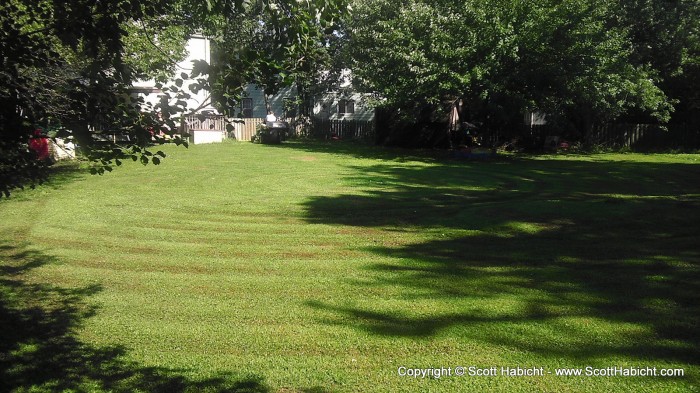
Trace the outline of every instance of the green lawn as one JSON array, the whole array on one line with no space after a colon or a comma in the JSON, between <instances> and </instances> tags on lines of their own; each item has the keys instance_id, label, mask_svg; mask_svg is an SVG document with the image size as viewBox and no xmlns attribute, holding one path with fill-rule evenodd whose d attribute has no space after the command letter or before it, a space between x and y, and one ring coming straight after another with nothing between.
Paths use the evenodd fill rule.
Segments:
<instances>
[{"instance_id":1,"label":"green lawn","mask_svg":"<svg viewBox=\"0 0 700 393\"><path fill-rule=\"evenodd\" d=\"M0 391L238 391L245 392L586 391L699 391L700 377L700 155L640 155L546 156L475 162L436 159L427 154L378 149L343 143L289 143L273 146L233 143L168 149L169 156L159 167L132 163L100 178L64 168L51 183L0 201ZM527 377L448 376L424 379L398 376L398 368L448 367L543 367L544 375ZM558 367L681 368L684 377L566 377L553 374Z\"/></svg>"}]
</instances>

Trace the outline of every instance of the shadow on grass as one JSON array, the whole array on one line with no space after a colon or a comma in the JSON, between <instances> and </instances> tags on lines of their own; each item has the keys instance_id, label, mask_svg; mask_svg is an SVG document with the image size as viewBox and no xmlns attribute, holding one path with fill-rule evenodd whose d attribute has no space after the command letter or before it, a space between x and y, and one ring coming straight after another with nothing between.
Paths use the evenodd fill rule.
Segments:
<instances>
[{"instance_id":1,"label":"shadow on grass","mask_svg":"<svg viewBox=\"0 0 700 393\"><path fill-rule=\"evenodd\" d=\"M79 181L89 175L82 167L78 161L61 161L46 168L46 178L41 184L35 184L34 188L40 188L56 190L60 189L73 182ZM31 198L31 196L22 193L22 188L27 189L32 189L30 185L26 184L21 188L12 190L9 199L14 199ZM2 195L0 201L9 198Z\"/></svg>"},{"instance_id":2,"label":"shadow on grass","mask_svg":"<svg viewBox=\"0 0 700 393\"><path fill-rule=\"evenodd\" d=\"M142 367L125 359L126 349L119 346L99 348L83 343L76 338L76 330L85 319L95 314L95 308L87 304L86 299L102 290L99 285L68 289L49 285L26 282L24 275L30 270L52 262L53 258L42 253L20 249L14 246L4 245L0 247L0 356L0 391L19 391L48 392L63 391L86 392L100 391L123 392L143 391L156 392L270 392L262 377L255 375L244 375L224 374L204 380L192 380L176 370L151 367Z\"/></svg>"},{"instance_id":3,"label":"shadow on grass","mask_svg":"<svg viewBox=\"0 0 700 393\"><path fill-rule=\"evenodd\" d=\"M319 153L335 155L343 155L363 159L376 159L406 161L416 161L433 162L437 159L443 159L448 157L449 152L445 150L435 149L409 149L394 147L379 147L368 142L356 140L345 140L341 141L310 139L293 139L277 145L264 145L273 148L295 150L311 153Z\"/></svg>"},{"instance_id":4,"label":"shadow on grass","mask_svg":"<svg viewBox=\"0 0 700 393\"><path fill-rule=\"evenodd\" d=\"M463 163L428 166L380 166L356 168L357 177L350 180L361 188L359 194L311 198L306 205L308 222L383 229L385 238L365 251L388 257L388 262L367 266L367 279L355 282L358 287L398 288L403 303L430 309L422 312L384 307L355 307L350 303L308 302L309 306L323 312L330 324L346 324L382 336L425 338L443 333L549 356L588 359L604 356L677 361L700 365L700 169L700 165L622 162L519 160L511 162ZM399 241L403 232L418 233L427 240L411 244Z\"/></svg>"}]
</instances>

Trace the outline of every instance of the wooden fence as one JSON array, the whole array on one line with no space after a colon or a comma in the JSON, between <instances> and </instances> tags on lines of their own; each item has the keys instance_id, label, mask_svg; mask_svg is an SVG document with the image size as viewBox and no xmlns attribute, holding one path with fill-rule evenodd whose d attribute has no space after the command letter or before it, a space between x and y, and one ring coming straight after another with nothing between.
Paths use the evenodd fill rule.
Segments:
<instances>
[{"instance_id":1,"label":"wooden fence","mask_svg":"<svg viewBox=\"0 0 700 393\"><path fill-rule=\"evenodd\" d=\"M327 139L334 137L342 139L370 139L374 137L375 126L373 121L344 120L312 119L307 125L290 123L290 136L309 137ZM234 129L226 135L240 141L250 141L256 133L258 126L266 120L261 118L226 119L221 115L190 115L185 118L185 124L188 131L205 131L209 130L226 131L226 123L231 124Z\"/></svg>"},{"instance_id":2,"label":"wooden fence","mask_svg":"<svg viewBox=\"0 0 700 393\"><path fill-rule=\"evenodd\" d=\"M223 115L209 114L196 114L192 115L187 115L183 120L183 127L185 132L189 134L190 142L194 144L211 143L216 143L221 142L227 137L226 126L226 120Z\"/></svg>"},{"instance_id":3,"label":"wooden fence","mask_svg":"<svg viewBox=\"0 0 700 393\"><path fill-rule=\"evenodd\" d=\"M637 149L648 150L678 148L700 148L700 126L682 125L668 125L665 129L659 125L643 124L607 124L596 127L587 137L585 142L592 144L611 147L627 147Z\"/></svg>"},{"instance_id":4,"label":"wooden fence","mask_svg":"<svg viewBox=\"0 0 700 393\"><path fill-rule=\"evenodd\" d=\"M335 137L342 139L370 139L374 137L375 133L375 128L374 121L344 120L316 119L312 119L310 126L307 131L308 135L299 135L315 138L329 139Z\"/></svg>"},{"instance_id":5,"label":"wooden fence","mask_svg":"<svg viewBox=\"0 0 700 393\"><path fill-rule=\"evenodd\" d=\"M258 125L264 123L265 119L261 118L246 118L244 119L236 119L231 123L234 128L232 133L234 138L239 141L251 141L256 132Z\"/></svg>"},{"instance_id":6,"label":"wooden fence","mask_svg":"<svg viewBox=\"0 0 700 393\"><path fill-rule=\"evenodd\" d=\"M689 149L700 149L700 126L694 126L685 124L662 126L650 124L602 124L594 127L581 142L585 144L613 148L630 148L636 150L659 150L680 148ZM518 137L527 137L542 144L546 141L548 136L557 136L568 140L567 136L558 128L548 125L541 125L532 127L525 126L510 133L497 133L485 132L481 134L482 142L489 145L502 143L507 140ZM579 141L575 139L569 142Z\"/></svg>"},{"instance_id":7,"label":"wooden fence","mask_svg":"<svg viewBox=\"0 0 700 393\"><path fill-rule=\"evenodd\" d=\"M185 118L185 123L189 132L214 130L226 132L228 136L240 141L250 141L255 134L258 125L264 122L264 119L260 118L230 119L227 120L223 115L190 115ZM227 132L226 124L233 126L233 131Z\"/></svg>"},{"instance_id":8,"label":"wooden fence","mask_svg":"<svg viewBox=\"0 0 700 393\"><path fill-rule=\"evenodd\" d=\"M215 131L226 131L226 121L224 115L202 114L195 115L190 115L186 116L184 120L188 131L192 131L199 130L204 131L208 130Z\"/></svg>"}]
</instances>

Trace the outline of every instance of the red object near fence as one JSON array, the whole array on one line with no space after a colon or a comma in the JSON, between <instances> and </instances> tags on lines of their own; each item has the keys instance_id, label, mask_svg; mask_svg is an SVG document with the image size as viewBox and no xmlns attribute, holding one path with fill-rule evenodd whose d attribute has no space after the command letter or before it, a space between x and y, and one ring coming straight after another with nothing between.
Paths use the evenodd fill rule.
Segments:
<instances>
[{"instance_id":1,"label":"red object near fence","mask_svg":"<svg viewBox=\"0 0 700 393\"><path fill-rule=\"evenodd\" d=\"M36 154L38 159L42 161L48 160L50 156L49 149L49 142L47 137L42 135L42 131L38 129L34 131L34 135L30 138L29 142L29 146Z\"/></svg>"}]
</instances>

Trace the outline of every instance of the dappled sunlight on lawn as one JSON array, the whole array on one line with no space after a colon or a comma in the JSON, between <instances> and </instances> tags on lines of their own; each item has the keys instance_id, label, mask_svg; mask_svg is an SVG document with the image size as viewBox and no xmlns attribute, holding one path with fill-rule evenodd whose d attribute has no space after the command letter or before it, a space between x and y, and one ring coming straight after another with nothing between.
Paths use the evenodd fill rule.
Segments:
<instances>
[{"instance_id":1,"label":"dappled sunlight on lawn","mask_svg":"<svg viewBox=\"0 0 700 393\"><path fill-rule=\"evenodd\" d=\"M89 298L103 290L100 284L74 288L67 288L46 284L38 284L25 281L25 274L44 265L55 262L55 258L37 251L3 244L0 248L0 344L0 390L44 392L67 391L99 391L126 392L140 391L159 392L270 392L263 378L253 375L236 375L232 373L222 373L213 377L196 379L186 375L192 370L175 370L162 367L144 367L128 360L128 350L122 345L98 347L82 342L76 334L86 320L99 313L99 309L89 303Z\"/></svg>"},{"instance_id":2,"label":"dappled sunlight on lawn","mask_svg":"<svg viewBox=\"0 0 700 393\"><path fill-rule=\"evenodd\" d=\"M306 204L309 222L369 227L391 231L399 238L401 231L424 231L423 241L393 246L380 245L365 250L392 261L367 265L368 278L353 282L359 288L391 288L398 305L382 306L383 302L308 302L331 323L346 321L349 326L382 336L423 338L453 336L534 353L544 357L590 360L618 357L636 361L650 360L698 364L700 357L700 310L697 303L700 280L700 252L697 248L697 229L700 218L700 169L697 165L623 162L593 162L570 160L517 160L511 162L400 166L382 165L358 168L348 181L361 187L357 195L311 197Z\"/></svg>"}]
</instances>

